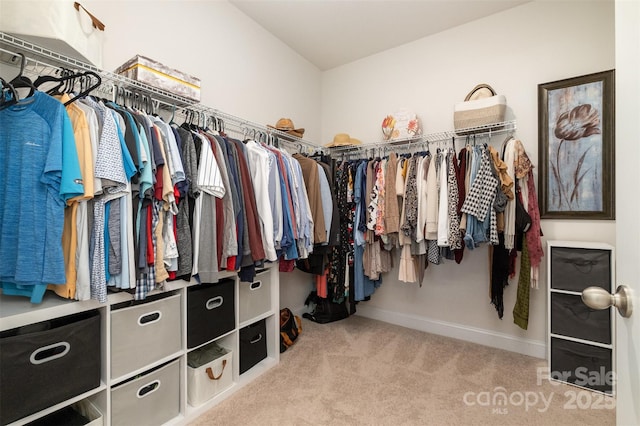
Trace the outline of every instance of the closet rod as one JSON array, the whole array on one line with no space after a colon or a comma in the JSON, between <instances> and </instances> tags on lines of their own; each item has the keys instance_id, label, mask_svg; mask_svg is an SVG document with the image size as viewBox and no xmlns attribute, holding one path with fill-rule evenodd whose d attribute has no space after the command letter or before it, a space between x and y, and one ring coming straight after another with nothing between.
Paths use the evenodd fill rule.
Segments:
<instances>
[{"instance_id":1,"label":"closet rod","mask_svg":"<svg viewBox=\"0 0 640 426\"><path fill-rule=\"evenodd\" d=\"M382 141L360 145L354 145L331 147L329 152L334 153L351 154L359 152L364 152L372 150L398 148L410 148L414 146L423 146L432 143L446 142L454 139L459 140L468 138L489 137L501 134L513 132L518 128L515 120L507 121L480 126L461 129L453 131L445 131L421 135L415 138L386 141Z\"/></svg>"},{"instance_id":2,"label":"closet rod","mask_svg":"<svg viewBox=\"0 0 640 426\"><path fill-rule=\"evenodd\" d=\"M108 80L117 85L126 86L127 88L141 91L157 100L162 100L167 104L183 107L195 104L195 101L179 96L164 90L155 88L118 74L102 70L92 65L81 61L39 46L6 33L0 31L0 45L8 46L23 54L31 60L44 64L46 60L48 66L54 68L58 68L62 66L73 68L84 71L92 71L100 75L103 80Z\"/></svg>"},{"instance_id":3,"label":"closet rod","mask_svg":"<svg viewBox=\"0 0 640 426\"><path fill-rule=\"evenodd\" d=\"M61 65L56 65L25 55L24 58L25 63L24 74L31 74L34 76L51 75L55 72L60 70ZM168 106L174 105L168 101L154 99L146 93L139 92L132 90L126 89L122 86L118 86L115 82L109 81L107 77L103 78L102 84L96 88L96 92L111 96L114 101L117 88L123 88L127 94L138 94L149 97L147 98L153 102L155 108L161 103ZM12 65L17 65L17 61L21 61L20 54L15 50L9 50L0 46L0 53L5 53L12 56L10 59L2 58L0 61ZM74 71L86 72L87 70L75 68ZM112 83L109 86L108 82Z\"/></svg>"},{"instance_id":4,"label":"closet rod","mask_svg":"<svg viewBox=\"0 0 640 426\"><path fill-rule=\"evenodd\" d=\"M10 46L13 50L10 54L24 53L26 59L47 67L54 69L64 66L84 71L92 71L100 75L103 80L103 87L107 81L112 83L112 93L121 87L130 92L138 91L170 109L175 108L184 108L210 115L235 124L240 127L248 127L267 134L277 136L279 141L283 141L289 144L303 146L313 150L323 150L320 145L269 127L243 119L203 105L196 102L150 86L120 75L102 70L94 66L81 61L52 51L29 42L0 31L0 46Z\"/></svg>"},{"instance_id":5,"label":"closet rod","mask_svg":"<svg viewBox=\"0 0 640 426\"><path fill-rule=\"evenodd\" d=\"M254 129L267 135L272 135L277 137L279 142L283 141L291 146L299 145L311 150L326 152L325 148L313 142L294 136L282 131L232 115L204 105L199 104L192 106L186 108L188 109L203 113L221 119L226 123L231 123L241 129L246 128Z\"/></svg>"}]
</instances>

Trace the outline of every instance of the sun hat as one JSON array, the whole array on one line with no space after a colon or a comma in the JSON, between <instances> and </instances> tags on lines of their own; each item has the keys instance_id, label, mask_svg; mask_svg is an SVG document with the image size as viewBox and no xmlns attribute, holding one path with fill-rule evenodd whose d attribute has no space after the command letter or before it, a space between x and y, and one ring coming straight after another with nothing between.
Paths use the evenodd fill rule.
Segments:
<instances>
[{"instance_id":1,"label":"sun hat","mask_svg":"<svg viewBox=\"0 0 640 426\"><path fill-rule=\"evenodd\" d=\"M276 122L275 126L267 125L268 127L273 128L280 131L285 132L294 136L301 138L303 137L305 130L304 128L300 128L296 129L293 122L290 118L281 118Z\"/></svg>"},{"instance_id":2,"label":"sun hat","mask_svg":"<svg viewBox=\"0 0 640 426\"><path fill-rule=\"evenodd\" d=\"M326 147L351 146L349 145L360 145L361 141L355 138L351 138L348 134L344 133L337 133L334 137L332 142L326 144Z\"/></svg>"},{"instance_id":3,"label":"sun hat","mask_svg":"<svg viewBox=\"0 0 640 426\"><path fill-rule=\"evenodd\" d=\"M484 84L479 84L472 89L469 93L465 99L465 101L468 101L488 98L496 95L496 93L490 85L482 83Z\"/></svg>"}]
</instances>

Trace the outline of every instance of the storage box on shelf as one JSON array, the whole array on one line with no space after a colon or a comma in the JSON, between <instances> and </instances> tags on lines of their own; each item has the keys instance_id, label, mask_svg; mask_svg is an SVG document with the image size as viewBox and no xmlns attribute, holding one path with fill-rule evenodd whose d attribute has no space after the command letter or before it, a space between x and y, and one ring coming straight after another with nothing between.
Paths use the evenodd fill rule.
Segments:
<instances>
[{"instance_id":1,"label":"storage box on shelf","mask_svg":"<svg viewBox=\"0 0 640 426\"><path fill-rule=\"evenodd\" d=\"M172 295L159 295L149 301L131 306L123 307L114 306L111 312L111 379L117 379L125 375L136 371L156 362L162 361L164 358L179 355L182 349L181 300L181 295L177 293Z\"/></svg>"},{"instance_id":2,"label":"storage box on shelf","mask_svg":"<svg viewBox=\"0 0 640 426\"><path fill-rule=\"evenodd\" d=\"M589 286L600 286L611 294L612 284L615 280L613 265L614 254L612 246L600 243L560 241L547 241L549 291L548 295L549 321L548 359L551 379L609 394L613 392L614 353L613 328L615 318L612 308L598 311L588 307L582 302L581 292Z\"/></svg>"},{"instance_id":3,"label":"storage box on shelf","mask_svg":"<svg viewBox=\"0 0 640 426\"><path fill-rule=\"evenodd\" d=\"M0 335L0 424L10 423L87 392L100 387L101 381L101 319L98 311L92 310L85 312L48 320L4 331Z\"/></svg>"},{"instance_id":4,"label":"storage box on shelf","mask_svg":"<svg viewBox=\"0 0 640 426\"><path fill-rule=\"evenodd\" d=\"M187 400L190 406L197 407L224 391L230 388L233 384L233 358L234 352L231 348L227 348L217 342L213 342L190 352L187 356Z\"/></svg>"},{"instance_id":5,"label":"storage box on shelf","mask_svg":"<svg viewBox=\"0 0 640 426\"><path fill-rule=\"evenodd\" d=\"M187 290L187 347L191 349L210 341L235 329L236 324L235 311L235 279L227 278L221 280L217 283L190 286Z\"/></svg>"},{"instance_id":6,"label":"storage box on shelf","mask_svg":"<svg viewBox=\"0 0 640 426\"><path fill-rule=\"evenodd\" d=\"M65 1L37 0L26 1L18 0L3 0L0 16L0 30L45 47L49 47L65 55L91 63L98 67L102 67L104 38L104 25L93 15L82 6L74 6L79 2Z\"/></svg>"},{"instance_id":7,"label":"storage box on shelf","mask_svg":"<svg viewBox=\"0 0 640 426\"><path fill-rule=\"evenodd\" d=\"M176 359L130 380L113 387L111 391L111 422L112 426L149 425L159 425L167 422L179 416L180 412L180 359Z\"/></svg>"},{"instance_id":8,"label":"storage box on shelf","mask_svg":"<svg viewBox=\"0 0 640 426\"><path fill-rule=\"evenodd\" d=\"M257 272L255 280L251 283L245 282L239 282L239 316L240 326L247 322L252 320L265 314L271 309L271 286L268 277L269 271L265 270Z\"/></svg>"},{"instance_id":9,"label":"storage box on shelf","mask_svg":"<svg viewBox=\"0 0 640 426\"><path fill-rule=\"evenodd\" d=\"M168 67L159 62L140 55L137 55L132 58L123 64L115 71L116 73L165 91L196 101L200 101L200 79L192 76L184 72Z\"/></svg>"},{"instance_id":10,"label":"storage box on shelf","mask_svg":"<svg viewBox=\"0 0 640 426\"><path fill-rule=\"evenodd\" d=\"M63 425L86 426L104 426L104 416L89 400L83 400L76 403L72 404L50 414L40 418L32 422L28 423L28 426L40 426Z\"/></svg>"},{"instance_id":11,"label":"storage box on shelf","mask_svg":"<svg viewBox=\"0 0 640 426\"><path fill-rule=\"evenodd\" d=\"M72 396L47 402L31 414L19 414L14 425L23 425L64 409L81 400L90 401L102 414L101 420L91 419L90 426L98 421L107 426L121 423L123 410L143 410L144 398L133 397L135 405L131 407L122 406L117 396L123 387L137 379L154 377L155 372L171 364L172 375L178 370L176 386L170 386L179 393L166 398L172 399L163 415L170 424L186 424L200 414L211 408L277 364L279 360L279 274L277 264L266 267L255 279L263 284L256 290L249 290L249 283L241 283L234 272L220 272L220 283L203 285L193 282L175 281L164 284L165 291L156 290L144 301L134 301L132 294L125 292L109 294L106 305L91 301L80 302L63 299L48 291L40 305L33 305L27 299L0 295L0 336L5 336L7 331L52 320L58 321L71 315L90 316L100 314L91 334L100 343L94 347L95 352L85 352L83 356L98 362L98 387ZM211 372L214 377L221 376L212 387L199 394L200 385L188 377L190 373L187 363L189 355L208 343L215 343L229 351L225 356L212 361ZM250 341L240 344L241 326L258 322L264 335L252 345ZM240 375L241 352L254 365ZM189 314L190 302L206 311L203 317ZM64 379L53 379L50 383L66 383L73 368L66 368ZM188 344L188 337L193 331L200 342L193 347ZM253 298L257 295L269 301L269 305L255 305ZM5 382L3 378L0 382L0 397L10 397L4 390ZM0 375L10 372L3 361L0 365ZM137 390L154 380L142 381L138 382ZM241 325L239 318L241 309L247 321ZM148 388L149 398L161 391ZM216 308L220 300L215 298L221 294L223 303ZM9 423L0 415L0 424ZM187 394L194 391L198 394L195 398ZM142 357L146 357L142 363L137 361ZM226 357L226 367L221 366Z\"/></svg>"},{"instance_id":12,"label":"storage box on shelf","mask_svg":"<svg viewBox=\"0 0 640 426\"><path fill-rule=\"evenodd\" d=\"M240 331L240 374L243 374L267 357L267 344L268 336L266 330L266 320L263 319L244 327Z\"/></svg>"}]
</instances>

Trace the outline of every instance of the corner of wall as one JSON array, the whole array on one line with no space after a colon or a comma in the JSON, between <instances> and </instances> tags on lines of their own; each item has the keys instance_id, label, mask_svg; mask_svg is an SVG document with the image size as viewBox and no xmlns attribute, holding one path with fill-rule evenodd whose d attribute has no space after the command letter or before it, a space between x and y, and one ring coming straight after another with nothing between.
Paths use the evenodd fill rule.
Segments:
<instances>
[{"instance_id":1,"label":"corner of wall","mask_svg":"<svg viewBox=\"0 0 640 426\"><path fill-rule=\"evenodd\" d=\"M484 329L442 321L420 316L385 310L360 304L356 314L365 317L417 330L483 345L518 353L542 359L546 359L546 342L528 339Z\"/></svg>"}]
</instances>

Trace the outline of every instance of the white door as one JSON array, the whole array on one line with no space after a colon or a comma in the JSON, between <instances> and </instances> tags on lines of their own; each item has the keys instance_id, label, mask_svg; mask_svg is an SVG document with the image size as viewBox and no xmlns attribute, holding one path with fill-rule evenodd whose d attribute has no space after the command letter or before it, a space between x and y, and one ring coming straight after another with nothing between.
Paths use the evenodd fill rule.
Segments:
<instances>
[{"instance_id":1,"label":"white door","mask_svg":"<svg viewBox=\"0 0 640 426\"><path fill-rule=\"evenodd\" d=\"M616 414L616 425L640 425L640 0L616 0L615 26L616 52L616 205L616 285L625 285L632 289L632 301L634 311L630 318L623 318L616 312L617 409Z\"/></svg>"}]
</instances>

